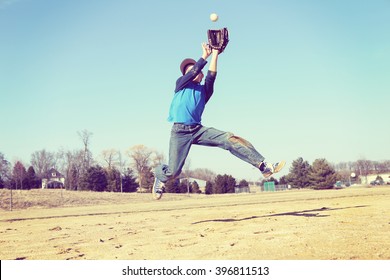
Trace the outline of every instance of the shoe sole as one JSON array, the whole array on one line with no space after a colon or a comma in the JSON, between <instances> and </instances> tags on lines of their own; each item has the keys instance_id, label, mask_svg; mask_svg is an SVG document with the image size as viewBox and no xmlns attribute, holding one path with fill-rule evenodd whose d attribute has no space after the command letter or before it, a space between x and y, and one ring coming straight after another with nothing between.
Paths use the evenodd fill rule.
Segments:
<instances>
[{"instance_id":1,"label":"shoe sole","mask_svg":"<svg viewBox=\"0 0 390 280\"><path fill-rule=\"evenodd\" d=\"M163 194L163 192L159 193L155 192L154 187L152 190L152 195L155 200L160 200Z\"/></svg>"},{"instance_id":2,"label":"shoe sole","mask_svg":"<svg viewBox=\"0 0 390 280\"><path fill-rule=\"evenodd\" d=\"M274 171L274 173L276 173L280 171L285 166L286 162L285 161L281 161L281 163L280 161L277 167Z\"/></svg>"},{"instance_id":3,"label":"shoe sole","mask_svg":"<svg viewBox=\"0 0 390 280\"><path fill-rule=\"evenodd\" d=\"M157 193L153 192L153 198L156 200L160 200L162 198L162 194Z\"/></svg>"},{"instance_id":4,"label":"shoe sole","mask_svg":"<svg viewBox=\"0 0 390 280\"><path fill-rule=\"evenodd\" d=\"M283 166L284 168L286 162L284 161L280 161L278 165L274 171L274 172L265 173L263 174L264 178L268 178L272 175L278 172L283 169Z\"/></svg>"}]
</instances>

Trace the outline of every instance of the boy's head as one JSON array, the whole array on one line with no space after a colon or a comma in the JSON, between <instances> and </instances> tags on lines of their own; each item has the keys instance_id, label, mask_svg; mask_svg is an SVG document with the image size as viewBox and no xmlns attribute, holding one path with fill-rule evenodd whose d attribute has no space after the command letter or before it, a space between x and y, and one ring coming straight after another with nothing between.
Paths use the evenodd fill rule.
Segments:
<instances>
[{"instance_id":1,"label":"boy's head","mask_svg":"<svg viewBox=\"0 0 390 280\"><path fill-rule=\"evenodd\" d=\"M195 60L190 58L185 58L187 59L184 59L180 65L180 69L183 75L185 75L189 66L191 66L195 65L196 61Z\"/></svg>"},{"instance_id":2,"label":"boy's head","mask_svg":"<svg viewBox=\"0 0 390 280\"><path fill-rule=\"evenodd\" d=\"M192 69L196 62L194 59L188 58L183 60L180 66L180 69L183 75L184 75L189 71ZM204 76L205 75L201 72L192 80L195 82L200 83L202 80Z\"/></svg>"}]
</instances>

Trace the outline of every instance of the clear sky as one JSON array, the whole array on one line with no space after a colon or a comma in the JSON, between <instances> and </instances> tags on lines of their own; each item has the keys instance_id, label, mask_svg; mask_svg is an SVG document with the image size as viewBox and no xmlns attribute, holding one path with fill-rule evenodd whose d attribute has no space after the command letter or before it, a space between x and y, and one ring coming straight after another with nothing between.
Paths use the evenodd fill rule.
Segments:
<instances>
[{"instance_id":1,"label":"clear sky","mask_svg":"<svg viewBox=\"0 0 390 280\"><path fill-rule=\"evenodd\" d=\"M104 149L115 148L123 152L131 146L142 144L167 155L171 124L166 121L181 60L187 57L199 58L201 54L201 43L207 40L206 29L229 28L231 40L225 52L220 56L214 94L203 115L203 124L234 133L249 140L270 162L284 159L289 163L301 156L310 162L318 158L326 158L329 162L354 161L359 159L382 160L390 159L390 112L390 0L384 0L240 0L168 0L164 1L98 0L0 0L0 150L11 163L20 160L29 165L31 153L44 149L53 153L60 149L73 150L83 148L77 132L86 129L92 133L91 149L96 160ZM230 174L239 179L260 179L259 171L222 150L204 147L194 147L189 154L190 168L208 168L219 174ZM209 21L209 15L214 12L221 18L215 23ZM288 174L289 165L282 174Z\"/></svg>"}]
</instances>

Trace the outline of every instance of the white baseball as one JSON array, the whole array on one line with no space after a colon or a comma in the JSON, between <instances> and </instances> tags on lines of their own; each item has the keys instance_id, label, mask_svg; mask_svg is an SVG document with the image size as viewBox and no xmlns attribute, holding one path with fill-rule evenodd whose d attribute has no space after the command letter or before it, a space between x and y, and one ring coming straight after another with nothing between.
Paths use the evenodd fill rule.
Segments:
<instances>
[{"instance_id":1,"label":"white baseball","mask_svg":"<svg viewBox=\"0 0 390 280\"><path fill-rule=\"evenodd\" d=\"M214 22L216 22L218 19L218 15L216 13L212 13L211 15L210 13L210 20Z\"/></svg>"}]
</instances>

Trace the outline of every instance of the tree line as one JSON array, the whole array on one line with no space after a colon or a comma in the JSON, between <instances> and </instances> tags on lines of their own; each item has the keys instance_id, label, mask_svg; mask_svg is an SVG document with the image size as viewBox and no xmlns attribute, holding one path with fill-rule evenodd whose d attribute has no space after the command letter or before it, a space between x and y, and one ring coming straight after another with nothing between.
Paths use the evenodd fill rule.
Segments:
<instances>
[{"instance_id":1,"label":"tree line","mask_svg":"<svg viewBox=\"0 0 390 280\"><path fill-rule=\"evenodd\" d=\"M154 180L153 169L159 164L165 162L164 156L160 153L143 145L138 145L131 147L123 154L119 151L114 149L103 150L95 159L90 150L90 145L92 133L84 129L78 135L82 143L82 149L71 151L60 150L55 153L46 151L45 149L32 153L29 166L18 160L13 166L0 151L0 188L23 189L41 188L41 179L46 177L49 170L53 167L65 177L64 188L68 190L83 190L121 192L149 192ZM289 173L278 180L273 178L269 179L279 184L288 184L298 188L305 188L312 187L318 189L324 189L333 187L334 183L339 180L349 181L350 176L353 172L358 176L366 176L370 174L390 172L390 161L381 161L360 160L353 162L331 164L325 159L316 159L311 165L301 157L291 163ZM236 179L229 175L217 175L213 172L205 168L193 170L189 169L188 161L182 172L182 179L168 182L166 188L168 192L177 193L200 193L199 185L195 182L189 182L188 177L206 181L205 194L229 193L234 192L235 186L243 187L250 184L244 180L237 184Z\"/></svg>"},{"instance_id":2,"label":"tree line","mask_svg":"<svg viewBox=\"0 0 390 280\"><path fill-rule=\"evenodd\" d=\"M235 188L249 187L249 183L244 179L237 184L237 180L233 176L225 174L220 176L220 174L215 176L212 180L207 180L205 187L204 194L209 195L214 194L218 194L235 193ZM165 185L166 192L171 193L196 193L198 194L203 193L199 186L198 182L195 180L192 182L185 178L183 179L179 179L168 181Z\"/></svg>"},{"instance_id":3,"label":"tree line","mask_svg":"<svg viewBox=\"0 0 390 280\"><path fill-rule=\"evenodd\" d=\"M101 191L124 192L133 192L137 190L139 185L137 182L132 169L128 168L123 172L121 172L114 167L104 168L97 164L91 166L84 172L79 174L77 168L71 168L65 177L64 185L61 184L61 188L64 188L68 190L82 190ZM0 189L4 188L24 190L42 188L42 179L47 177L46 175L49 170L37 172L33 166L29 166L27 170L23 164L18 160L12 168L10 163L5 159L3 154L0 152ZM59 185L57 181L52 185Z\"/></svg>"},{"instance_id":4,"label":"tree line","mask_svg":"<svg viewBox=\"0 0 390 280\"><path fill-rule=\"evenodd\" d=\"M79 170L73 166L69 168L69 172L66 172L64 188L67 190L80 191L96 191L101 192L105 191L112 192L150 192L154 179L151 165L139 166L140 170L143 172L141 176L136 176L131 168L128 168L123 172L117 169L112 162L110 162L105 168L98 164L93 164L80 175ZM236 179L230 175L215 175L212 171L205 169L200 169L191 171L186 170L181 178L170 181L166 183L166 191L170 193L202 193L199 185L196 180L191 182L187 176L196 177L200 180L207 179L205 194L211 194L234 193L237 186ZM12 168L11 164L7 161L2 153L0 153L0 188L5 188L25 190L41 188L41 183L49 169L48 167L37 168L31 165L26 169L22 162L17 161ZM238 186L243 187L250 185L246 180L241 180ZM145 147L136 147L137 153L148 151ZM44 149L40 154L47 153ZM39 170L36 173L35 169ZM142 181L142 188L140 183Z\"/></svg>"},{"instance_id":5,"label":"tree line","mask_svg":"<svg viewBox=\"0 0 390 280\"><path fill-rule=\"evenodd\" d=\"M44 150L33 153L30 166L26 169L22 162L18 161L12 166L0 152L0 188L23 189L41 188L41 182L52 165L64 171L65 183L63 187L68 190L83 191L136 192L150 192L154 180L154 176L152 171L156 164L161 162L161 157L152 150L144 146L140 145L131 148L129 154L133 159L133 169L129 167L120 168L119 162L120 154L114 150L103 151L103 161L107 164L103 166L92 160L90 167L84 167L83 163L87 162L82 155L85 151L74 153L67 153L65 158L69 164L59 165L58 160L54 160L55 155ZM359 183L359 176L366 176L370 174L376 174L390 172L390 161L380 162L361 160L356 162L342 163L332 165L325 159L316 159L312 164L300 157L292 162L288 174L277 180L272 177L267 181L273 181L277 184L287 184L297 188L329 189L333 187L336 181ZM170 193L201 193L199 185L196 181L190 182L187 178L193 178L206 181L205 194L213 194L234 193L236 187L246 187L250 184L245 180L241 180L238 184L235 178L230 175L218 175L207 169L198 169L194 170L185 170L180 178L166 183L166 191ZM357 176L351 177L351 173Z\"/></svg>"},{"instance_id":6,"label":"tree line","mask_svg":"<svg viewBox=\"0 0 390 280\"><path fill-rule=\"evenodd\" d=\"M41 188L42 179L47 177L49 171L53 168L60 172L65 178L63 187L67 190L82 191L137 192L150 192L154 179L153 168L165 161L164 156L160 153L143 145L137 145L128 149L123 156L121 152L115 149L106 149L96 159L90 150L90 145L92 133L84 129L77 133L82 143L82 148L74 151L68 151L60 150L56 153L47 151L43 149L32 153L29 166L18 160L13 166L0 151L0 188L20 189L24 190L28 189ZM167 183L166 190L172 193L202 193L197 181L189 182L189 177L207 181L206 194L235 192L236 180L230 175L217 175L213 172L204 168L190 170L188 161L182 174L182 178ZM244 180L241 184L249 184Z\"/></svg>"},{"instance_id":7,"label":"tree line","mask_svg":"<svg viewBox=\"0 0 390 280\"><path fill-rule=\"evenodd\" d=\"M293 187L302 188L327 189L332 188L337 181L342 181L347 185L353 183L360 183L360 178L365 177L370 174L378 174L390 172L390 161L381 161L359 160L355 162L344 162L336 164L331 164L325 158L315 160L312 164L300 157L292 162L288 175L281 177L279 181L272 179L281 184L288 184Z\"/></svg>"},{"instance_id":8,"label":"tree line","mask_svg":"<svg viewBox=\"0 0 390 280\"><path fill-rule=\"evenodd\" d=\"M4 154L0 152L0 188L25 189L40 188L42 179L47 177L49 170L53 168L57 170L64 176L65 180L63 187L68 190L88 190L99 191L128 192L135 191L140 188L147 189L151 182L150 176L153 167L160 163L163 159L163 156L157 152L142 145L133 146L126 151L124 157L120 151L113 149L109 149L102 151L98 157L94 158L90 149L90 145L92 133L86 130L78 132L79 137L82 142L82 148L77 150L70 151L60 150L57 152L49 152L44 149L36 152L32 153L29 165L18 161L13 165L7 159Z\"/></svg>"}]
</instances>

